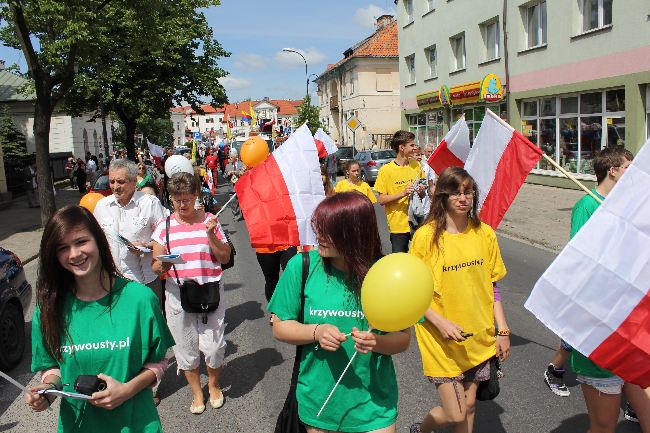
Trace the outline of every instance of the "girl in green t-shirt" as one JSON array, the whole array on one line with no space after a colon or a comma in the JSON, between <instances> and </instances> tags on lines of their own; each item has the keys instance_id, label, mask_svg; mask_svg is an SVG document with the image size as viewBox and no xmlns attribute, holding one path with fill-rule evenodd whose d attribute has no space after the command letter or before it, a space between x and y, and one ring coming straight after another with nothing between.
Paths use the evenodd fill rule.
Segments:
<instances>
[{"instance_id":1,"label":"girl in green t-shirt","mask_svg":"<svg viewBox=\"0 0 650 433\"><path fill-rule=\"evenodd\" d=\"M79 375L95 375L106 382L106 389L93 393L90 400L65 398L61 403L58 432L163 432L151 389L160 378L166 367L165 353L174 343L161 311L155 294L148 287L122 278L115 266L107 240L100 226L89 211L79 206L67 206L56 212L45 227L40 248L40 265L37 284L37 305L34 313L32 329L32 371L41 373L41 383L31 389L32 393L26 395L26 403L35 411L40 412L49 407L55 398L50 394L36 394L38 390L53 389L74 390L72 385Z\"/></svg>"},{"instance_id":2,"label":"girl in green t-shirt","mask_svg":"<svg viewBox=\"0 0 650 433\"><path fill-rule=\"evenodd\" d=\"M310 433L324 430L334 432L394 432L397 415L397 384L391 355L407 350L410 340L410 330L388 333L366 332L369 326L360 304L360 291L363 280L370 267L381 255L381 246L373 204L366 198L356 192L343 192L327 198L320 203L313 214L312 223L319 244L318 249L309 252L310 265L304 291L304 320L300 320L302 273L301 254L290 260L278 284L268 307L272 314L273 332L275 339L296 345L302 345L300 369L296 391L299 417ZM331 390L355 351L359 353L321 414L317 415Z\"/></svg>"}]
</instances>

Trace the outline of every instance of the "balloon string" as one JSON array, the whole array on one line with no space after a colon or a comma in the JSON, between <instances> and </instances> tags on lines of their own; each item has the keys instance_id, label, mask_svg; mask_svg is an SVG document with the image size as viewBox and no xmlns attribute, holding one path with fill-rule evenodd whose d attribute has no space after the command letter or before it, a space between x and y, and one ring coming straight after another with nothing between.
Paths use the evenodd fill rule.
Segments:
<instances>
[{"instance_id":1,"label":"balloon string","mask_svg":"<svg viewBox=\"0 0 650 433\"><path fill-rule=\"evenodd\" d=\"M355 351L355 352L349 361L333 388L325 401L322 406L317 415L318 418L328 403L334 392L340 383L342 379L351 365L353 361L359 352ZM368 331L366 332L371 332L373 327L369 327Z\"/></svg>"}]
</instances>

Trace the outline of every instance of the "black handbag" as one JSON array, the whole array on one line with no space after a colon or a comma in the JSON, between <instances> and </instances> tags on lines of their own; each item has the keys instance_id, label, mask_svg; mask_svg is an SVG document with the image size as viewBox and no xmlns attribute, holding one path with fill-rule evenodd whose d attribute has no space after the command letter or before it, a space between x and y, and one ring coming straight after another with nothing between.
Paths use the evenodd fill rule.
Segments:
<instances>
[{"instance_id":1,"label":"black handbag","mask_svg":"<svg viewBox=\"0 0 650 433\"><path fill-rule=\"evenodd\" d=\"M499 375L500 367L500 363L497 357L494 357L489 360L490 364L490 376L489 380L481 382L480 383L477 390L476 397L477 400L482 401L493 400L498 396L500 392Z\"/></svg>"},{"instance_id":2,"label":"black handbag","mask_svg":"<svg viewBox=\"0 0 650 433\"><path fill-rule=\"evenodd\" d=\"M302 346L298 345L296 348L296 353L289 391L282 409L276 421L274 433L306 433L306 428L299 419L298 410L298 404L296 394L297 383L300 367L300 362ZM302 280L301 293L300 322L304 321L305 286L309 268L309 252L302 252Z\"/></svg>"},{"instance_id":3,"label":"black handbag","mask_svg":"<svg viewBox=\"0 0 650 433\"><path fill-rule=\"evenodd\" d=\"M207 325L207 314L214 311L219 307L220 299L220 281L212 282L201 284L193 280L186 280L181 284L174 264L172 266L175 273L176 280L180 290L181 306L184 311L191 313L202 313L202 323ZM168 252L171 253L169 239L170 217L166 217L166 241Z\"/></svg>"}]
</instances>

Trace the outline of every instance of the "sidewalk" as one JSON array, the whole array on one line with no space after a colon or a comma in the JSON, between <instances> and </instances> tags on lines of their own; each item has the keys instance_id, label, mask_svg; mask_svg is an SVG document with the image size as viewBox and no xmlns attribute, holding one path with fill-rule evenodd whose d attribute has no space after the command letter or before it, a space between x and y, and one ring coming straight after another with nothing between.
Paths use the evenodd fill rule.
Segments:
<instances>
[{"instance_id":1,"label":"sidewalk","mask_svg":"<svg viewBox=\"0 0 650 433\"><path fill-rule=\"evenodd\" d=\"M13 200L11 206L6 209L0 211L0 246L14 252L21 260L25 264L32 260L37 256L40 245L42 234L40 208L28 208L27 203L27 199L23 196ZM69 204L75 204L79 202L81 196L77 189L57 189L56 201L57 209Z\"/></svg>"},{"instance_id":2,"label":"sidewalk","mask_svg":"<svg viewBox=\"0 0 650 433\"><path fill-rule=\"evenodd\" d=\"M498 231L502 235L557 252L569 241L571 207L585 194L579 191L529 184L524 184L515 201L504 218ZM0 210L0 246L15 252L25 264L37 256L42 234L40 226L40 209L28 208L25 197L18 197L6 210ZM57 190L56 204L59 208L69 204L79 203L80 195L77 190L69 189Z\"/></svg>"}]
</instances>

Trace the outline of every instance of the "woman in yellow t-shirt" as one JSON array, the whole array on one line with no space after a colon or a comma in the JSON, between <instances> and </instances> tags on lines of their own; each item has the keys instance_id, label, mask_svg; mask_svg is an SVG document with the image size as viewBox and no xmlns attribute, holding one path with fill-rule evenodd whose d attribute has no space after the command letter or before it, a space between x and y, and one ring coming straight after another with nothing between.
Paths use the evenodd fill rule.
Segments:
<instances>
[{"instance_id":1,"label":"woman in yellow t-shirt","mask_svg":"<svg viewBox=\"0 0 650 433\"><path fill-rule=\"evenodd\" d=\"M411 425L411 433L428 433L447 425L454 425L454 432L472 432L477 389L480 382L489 380L491 367L490 359L498 355L501 362L508 358L510 346L509 332L496 283L507 274L493 229L478 219L478 193L473 179L464 169L452 166L443 172L438 181L432 200L430 213L412 240L410 253L422 259L430 268L434 278L434 297L422 323L416 324L415 329L423 364L424 374L437 388L442 404L431 409L421 422Z\"/></svg>"},{"instance_id":2,"label":"woman in yellow t-shirt","mask_svg":"<svg viewBox=\"0 0 650 433\"><path fill-rule=\"evenodd\" d=\"M358 191L367 197L373 204L377 202L377 198L368 184L360 179L360 165L358 161L354 160L351 160L347 163L345 172L346 176L346 179L337 183L334 192L337 193L351 191Z\"/></svg>"}]
</instances>

